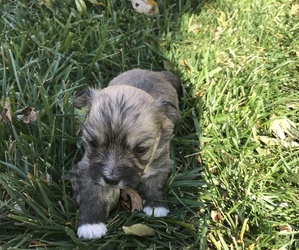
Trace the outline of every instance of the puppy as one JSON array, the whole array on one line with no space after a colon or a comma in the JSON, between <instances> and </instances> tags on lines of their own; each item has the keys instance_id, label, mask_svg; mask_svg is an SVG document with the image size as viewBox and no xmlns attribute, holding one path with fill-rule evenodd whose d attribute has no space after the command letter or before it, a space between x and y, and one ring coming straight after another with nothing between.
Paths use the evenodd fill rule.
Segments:
<instances>
[{"instance_id":1,"label":"puppy","mask_svg":"<svg viewBox=\"0 0 299 250\"><path fill-rule=\"evenodd\" d=\"M83 128L83 142L85 153L81 161L73 166L70 176L74 197L79 204L79 217L77 233L79 237L86 239L100 238L106 234L107 230L105 223L105 218L109 212L118 201L120 189L139 189L144 203L143 212L150 216L160 217L168 215L169 209L163 198L163 189L171 169L172 162L169 155L170 151L169 146L173 133L174 125L179 121L178 100L178 95L181 86L178 77L169 71L156 72L138 69L134 69L123 73L112 80L107 88L100 90L90 88L80 93L73 101L73 105L77 108L87 107L87 116Z\"/></svg>"}]
</instances>

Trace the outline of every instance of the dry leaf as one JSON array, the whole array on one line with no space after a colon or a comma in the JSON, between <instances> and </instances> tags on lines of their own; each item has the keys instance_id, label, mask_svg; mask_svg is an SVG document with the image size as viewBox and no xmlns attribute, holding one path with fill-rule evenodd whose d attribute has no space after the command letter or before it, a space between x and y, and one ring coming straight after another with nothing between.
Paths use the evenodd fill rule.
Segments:
<instances>
[{"instance_id":1,"label":"dry leaf","mask_svg":"<svg viewBox=\"0 0 299 250\"><path fill-rule=\"evenodd\" d=\"M180 66L181 66L187 69L188 72L192 72L193 70L192 66L188 63L186 59L182 58L179 62Z\"/></svg>"},{"instance_id":2,"label":"dry leaf","mask_svg":"<svg viewBox=\"0 0 299 250\"><path fill-rule=\"evenodd\" d=\"M267 136L257 136L258 139L265 144L271 146L275 146L280 145L280 141L279 143L278 139Z\"/></svg>"},{"instance_id":3,"label":"dry leaf","mask_svg":"<svg viewBox=\"0 0 299 250\"><path fill-rule=\"evenodd\" d=\"M220 37L223 32L223 31L222 27L217 27L217 28L214 35L214 39L212 40L216 41L219 40Z\"/></svg>"},{"instance_id":4,"label":"dry leaf","mask_svg":"<svg viewBox=\"0 0 299 250\"><path fill-rule=\"evenodd\" d=\"M125 190L121 190L122 204L123 207L129 212L134 212L135 210L140 211L143 209L143 204L142 199L139 194L135 190L131 189L127 189Z\"/></svg>"},{"instance_id":5,"label":"dry leaf","mask_svg":"<svg viewBox=\"0 0 299 250\"><path fill-rule=\"evenodd\" d=\"M35 122L36 120L36 113L34 108L28 106L24 108L16 111L15 113L19 115L17 117L23 120L24 124L25 123Z\"/></svg>"},{"instance_id":6,"label":"dry leaf","mask_svg":"<svg viewBox=\"0 0 299 250\"><path fill-rule=\"evenodd\" d=\"M294 141L286 142L288 141L279 141L278 139L267 136L257 136L257 137L259 140L267 145L271 146L275 146L282 145L287 148L292 147L299 147L299 143L298 143Z\"/></svg>"},{"instance_id":7,"label":"dry leaf","mask_svg":"<svg viewBox=\"0 0 299 250\"><path fill-rule=\"evenodd\" d=\"M0 113L0 121L3 121L1 122L8 124L6 123L10 123L12 122L12 118L9 110L9 106L10 106L9 102L5 102L4 107L4 108Z\"/></svg>"},{"instance_id":8,"label":"dry leaf","mask_svg":"<svg viewBox=\"0 0 299 250\"><path fill-rule=\"evenodd\" d=\"M153 229L144 224L135 224L129 227L122 226L124 227L122 227L125 233L125 234L130 235L136 235L142 237L147 236L151 236L155 235L155 233Z\"/></svg>"},{"instance_id":9,"label":"dry leaf","mask_svg":"<svg viewBox=\"0 0 299 250\"><path fill-rule=\"evenodd\" d=\"M142 13L151 15L155 15L159 13L159 8L157 2L153 0L131 0L132 6L135 12Z\"/></svg>"},{"instance_id":10,"label":"dry leaf","mask_svg":"<svg viewBox=\"0 0 299 250\"><path fill-rule=\"evenodd\" d=\"M291 232L292 231L292 227L290 225L286 224L282 225L280 225L279 228L280 232Z\"/></svg>"},{"instance_id":11,"label":"dry leaf","mask_svg":"<svg viewBox=\"0 0 299 250\"><path fill-rule=\"evenodd\" d=\"M43 247L47 247L48 244L46 243L44 243L40 241L33 239L30 241L30 243L29 247L31 248L36 247L40 248Z\"/></svg>"},{"instance_id":12,"label":"dry leaf","mask_svg":"<svg viewBox=\"0 0 299 250\"><path fill-rule=\"evenodd\" d=\"M270 124L270 130L278 137L283 140L287 139L286 138L286 135L293 139L295 138L299 139L296 137L298 136L298 132L296 128L296 124L286 117L282 118L273 120Z\"/></svg>"},{"instance_id":13,"label":"dry leaf","mask_svg":"<svg viewBox=\"0 0 299 250\"><path fill-rule=\"evenodd\" d=\"M291 142L284 142L282 143L284 147L288 148L293 147L299 147L299 143L298 143L294 141L289 141Z\"/></svg>"},{"instance_id":14,"label":"dry leaf","mask_svg":"<svg viewBox=\"0 0 299 250\"><path fill-rule=\"evenodd\" d=\"M290 12L290 15L298 15L299 13L299 4L295 3L293 4L292 4Z\"/></svg>"},{"instance_id":15,"label":"dry leaf","mask_svg":"<svg viewBox=\"0 0 299 250\"><path fill-rule=\"evenodd\" d=\"M211 217L213 221L219 223L223 218L223 217L220 212L213 210L211 212Z\"/></svg>"},{"instance_id":16,"label":"dry leaf","mask_svg":"<svg viewBox=\"0 0 299 250\"><path fill-rule=\"evenodd\" d=\"M260 155L265 156L266 156L271 154L271 151L269 149L265 148L258 147L255 149Z\"/></svg>"},{"instance_id":17,"label":"dry leaf","mask_svg":"<svg viewBox=\"0 0 299 250\"><path fill-rule=\"evenodd\" d=\"M220 15L217 19L220 24L224 27L228 26L227 25L227 18L225 13L221 11L220 14Z\"/></svg>"}]
</instances>

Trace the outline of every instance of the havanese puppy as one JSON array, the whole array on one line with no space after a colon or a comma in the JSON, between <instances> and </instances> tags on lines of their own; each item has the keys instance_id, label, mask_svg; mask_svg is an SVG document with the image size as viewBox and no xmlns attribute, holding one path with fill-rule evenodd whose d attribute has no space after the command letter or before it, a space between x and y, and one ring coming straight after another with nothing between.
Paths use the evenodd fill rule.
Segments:
<instances>
[{"instance_id":1,"label":"havanese puppy","mask_svg":"<svg viewBox=\"0 0 299 250\"><path fill-rule=\"evenodd\" d=\"M167 204L163 198L163 190L173 163L170 158L170 141L173 136L174 125L179 121L178 100L178 93L181 87L180 82L176 75L168 71L156 72L138 69L133 69L119 75L110 82L108 87L99 90L90 88L77 95L73 101L73 105L77 108L87 107L87 116L83 126L83 142L85 153L82 159L73 166L70 176L74 197L79 204L78 237L86 239L101 238L106 234L107 230L105 223L105 217L118 201L120 189L138 189L144 202L143 212L150 216L161 217L166 216L169 212Z\"/></svg>"}]
</instances>

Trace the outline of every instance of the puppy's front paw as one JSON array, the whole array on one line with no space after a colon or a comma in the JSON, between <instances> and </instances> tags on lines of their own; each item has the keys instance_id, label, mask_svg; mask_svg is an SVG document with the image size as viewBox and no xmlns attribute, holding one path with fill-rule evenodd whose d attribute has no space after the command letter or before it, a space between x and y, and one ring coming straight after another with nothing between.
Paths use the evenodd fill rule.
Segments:
<instances>
[{"instance_id":1,"label":"puppy's front paw","mask_svg":"<svg viewBox=\"0 0 299 250\"><path fill-rule=\"evenodd\" d=\"M152 207L146 206L143 208L143 212L149 216L154 215L154 217L164 217L168 215L169 211L169 209L164 207Z\"/></svg>"},{"instance_id":2,"label":"puppy's front paw","mask_svg":"<svg viewBox=\"0 0 299 250\"><path fill-rule=\"evenodd\" d=\"M91 239L100 238L104 236L107 232L107 229L105 224L103 223L98 223L96 224L84 224L78 227L77 233L78 237L85 239Z\"/></svg>"}]
</instances>

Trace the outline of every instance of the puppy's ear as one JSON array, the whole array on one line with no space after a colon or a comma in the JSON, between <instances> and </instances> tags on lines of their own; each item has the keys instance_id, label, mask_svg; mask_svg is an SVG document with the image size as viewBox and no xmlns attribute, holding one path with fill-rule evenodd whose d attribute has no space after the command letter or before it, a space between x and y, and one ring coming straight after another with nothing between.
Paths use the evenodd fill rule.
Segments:
<instances>
[{"instance_id":1,"label":"puppy's ear","mask_svg":"<svg viewBox=\"0 0 299 250\"><path fill-rule=\"evenodd\" d=\"M173 124L175 124L179 121L180 117L179 111L177 107L172 103L167 101L159 100L158 103L158 108L165 114L168 119L170 119Z\"/></svg>"},{"instance_id":2,"label":"puppy's ear","mask_svg":"<svg viewBox=\"0 0 299 250\"><path fill-rule=\"evenodd\" d=\"M91 103L94 96L95 90L96 89L89 88L87 89L82 91L77 94L73 100L73 102L72 102L74 106L75 107L80 109L87 106L87 107L90 106Z\"/></svg>"}]
</instances>

